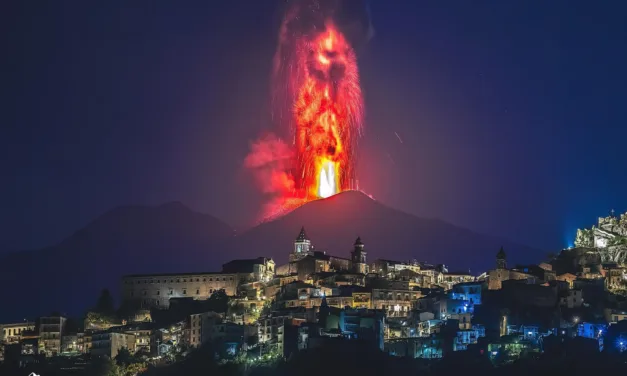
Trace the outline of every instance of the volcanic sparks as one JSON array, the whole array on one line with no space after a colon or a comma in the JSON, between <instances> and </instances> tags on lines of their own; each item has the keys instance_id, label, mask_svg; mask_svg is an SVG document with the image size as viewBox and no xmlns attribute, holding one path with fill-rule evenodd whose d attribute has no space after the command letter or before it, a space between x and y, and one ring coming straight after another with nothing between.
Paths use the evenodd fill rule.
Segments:
<instances>
[{"instance_id":1,"label":"volcanic sparks","mask_svg":"<svg viewBox=\"0 0 627 376\"><path fill-rule=\"evenodd\" d=\"M274 103L277 108L278 120L282 125L288 125L292 136L293 144L283 146L290 149L291 153L281 151L280 156L291 155L288 167L284 157L277 159L278 140L269 143L265 140L257 141L247 159L247 166L256 168L264 192L273 194L273 201L267 206L263 218L268 219L284 214L308 201L331 196L356 187L355 164L355 151L361 130L363 113L363 102L355 51L332 18L336 10L317 1L303 1L294 3L288 11L281 28L274 66Z\"/></svg>"},{"instance_id":2,"label":"volcanic sparks","mask_svg":"<svg viewBox=\"0 0 627 376\"><path fill-rule=\"evenodd\" d=\"M351 47L331 21L327 21L325 30L310 39L302 38L298 44L295 65L301 72L292 77L299 81L292 84L298 88L294 100L293 109L297 165L296 170L296 186L304 192L307 199L328 197L347 189L351 189L355 178L354 163L354 149L362 115L362 98L355 54Z\"/></svg>"}]
</instances>

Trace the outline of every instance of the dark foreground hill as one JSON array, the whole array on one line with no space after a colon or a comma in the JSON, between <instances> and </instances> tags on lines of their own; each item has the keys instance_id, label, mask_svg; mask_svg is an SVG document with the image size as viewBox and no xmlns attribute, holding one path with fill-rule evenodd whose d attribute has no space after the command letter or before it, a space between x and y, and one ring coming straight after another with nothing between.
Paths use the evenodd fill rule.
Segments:
<instances>
[{"instance_id":1,"label":"dark foreground hill","mask_svg":"<svg viewBox=\"0 0 627 376\"><path fill-rule=\"evenodd\" d=\"M106 213L57 245L37 250L13 253L0 258L0 278L3 288L0 321L20 319L27 315L49 314L53 310L80 315L89 304L94 304L102 287L110 288L115 294L119 289L121 275L133 273L173 272L201 270L212 270L225 259L220 251L233 235L233 230L226 224L211 216L195 212L181 204L175 202L156 207L140 206L127 206L114 209Z\"/></svg>"},{"instance_id":2,"label":"dark foreground hill","mask_svg":"<svg viewBox=\"0 0 627 376\"><path fill-rule=\"evenodd\" d=\"M525 262L538 262L544 256L543 252L503 239L474 232L437 219L422 218L388 207L358 191L348 191L323 200L313 201L274 221L262 224L237 237L235 242L233 254L241 255L253 253L272 257L279 263L285 262L302 225L305 226L307 234L316 248L335 255L348 258L356 237L360 236L366 247L369 262L377 258L400 260L416 259L436 264L443 263L454 269L478 272L493 265L496 253L502 245L514 261Z\"/></svg>"}]
</instances>

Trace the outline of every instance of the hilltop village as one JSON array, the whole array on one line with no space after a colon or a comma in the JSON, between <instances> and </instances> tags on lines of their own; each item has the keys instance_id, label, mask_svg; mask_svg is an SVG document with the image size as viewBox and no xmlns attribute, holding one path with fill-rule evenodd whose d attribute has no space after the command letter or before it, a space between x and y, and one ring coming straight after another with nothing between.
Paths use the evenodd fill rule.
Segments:
<instances>
[{"instance_id":1,"label":"hilltop village","mask_svg":"<svg viewBox=\"0 0 627 376\"><path fill-rule=\"evenodd\" d=\"M78 320L55 314L35 320L0 325L2 357L5 364L23 367L35 362L73 362L75 368L93 358L119 359L123 356L139 359L137 373L144 369L180 361L210 343L220 361L250 364L288 359L298 353L340 341L357 342L393 357L439 359L453 352L473 351L495 363L508 364L521 357L544 352L554 342L581 341L590 352L606 351L620 353L627 349L627 269L625 257L627 244L627 215L599 218L598 226L578 231L575 246L535 265L509 265L506 249L494 249L494 268L479 275L417 261L369 260L367 244L358 237L346 255L331 255L315 249L304 228L296 235L287 265L277 265L268 257L228 261L220 271L171 274L123 275L121 305L116 309L107 290L85 317Z\"/></svg>"}]
</instances>

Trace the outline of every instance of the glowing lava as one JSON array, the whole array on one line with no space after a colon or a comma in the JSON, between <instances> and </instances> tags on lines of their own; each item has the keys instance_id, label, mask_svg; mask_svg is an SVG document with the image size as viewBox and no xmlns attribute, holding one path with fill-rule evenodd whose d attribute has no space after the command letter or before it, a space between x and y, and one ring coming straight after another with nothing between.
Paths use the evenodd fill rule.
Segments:
<instances>
[{"instance_id":1,"label":"glowing lava","mask_svg":"<svg viewBox=\"0 0 627 376\"><path fill-rule=\"evenodd\" d=\"M354 183L354 149L362 115L362 99L355 53L344 37L335 27L332 22L327 21L325 31L308 40L300 40L297 57L297 66L303 71L293 77L299 81L294 84L298 89L294 100L293 112L296 135L295 140L297 164L296 169L296 187L305 192L306 199L327 197L353 187Z\"/></svg>"},{"instance_id":2,"label":"glowing lava","mask_svg":"<svg viewBox=\"0 0 627 376\"><path fill-rule=\"evenodd\" d=\"M276 218L311 200L328 197L346 190L358 188L355 173L355 152L362 125L363 102L355 51L333 19L336 14L338 1L300 0L292 3L282 24L274 62L273 83L273 118L281 124L290 126L291 135L289 144L274 135L261 138L252 144L251 153L246 157L245 166L253 170L264 193L270 197L263 211L262 220Z\"/></svg>"}]
</instances>

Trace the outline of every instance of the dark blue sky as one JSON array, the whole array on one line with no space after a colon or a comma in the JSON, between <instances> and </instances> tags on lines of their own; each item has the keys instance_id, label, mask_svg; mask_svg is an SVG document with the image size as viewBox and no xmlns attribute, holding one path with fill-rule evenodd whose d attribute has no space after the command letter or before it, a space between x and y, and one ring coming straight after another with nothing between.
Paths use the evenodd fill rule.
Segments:
<instances>
[{"instance_id":1,"label":"dark blue sky","mask_svg":"<svg viewBox=\"0 0 627 376\"><path fill-rule=\"evenodd\" d=\"M627 7L623 1L440 1L370 0L375 36L359 54L366 109L365 136L360 143L359 184L383 203L418 215L436 217L489 234L501 235L548 251L568 244L577 226L589 225L610 209L627 210L627 93ZM3 97L0 115L0 166L3 178L0 187L0 252L48 245L60 240L110 208L123 204L157 204L176 199L237 226L251 222L263 199L242 165L250 143L265 131L278 129L270 121L270 74L280 16L277 1L245 1L190 1L24 2L3 3L0 14L3 55L1 66Z\"/></svg>"}]
</instances>

